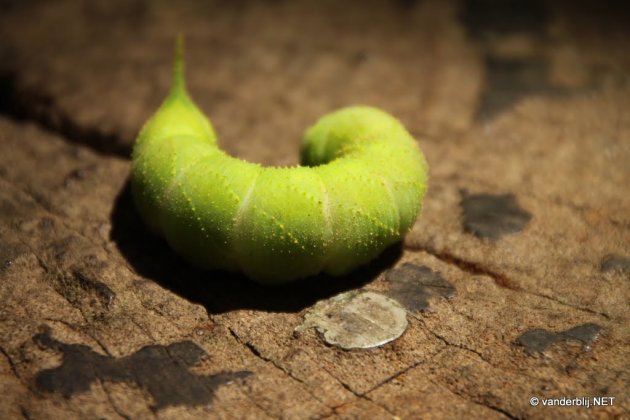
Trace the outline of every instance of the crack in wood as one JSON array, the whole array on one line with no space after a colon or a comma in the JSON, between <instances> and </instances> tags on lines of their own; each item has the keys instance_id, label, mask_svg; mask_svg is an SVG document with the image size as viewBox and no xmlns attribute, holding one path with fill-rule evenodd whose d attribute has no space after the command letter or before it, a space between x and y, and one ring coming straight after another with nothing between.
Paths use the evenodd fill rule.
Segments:
<instances>
[{"instance_id":1,"label":"crack in wood","mask_svg":"<svg viewBox=\"0 0 630 420\"><path fill-rule=\"evenodd\" d=\"M109 356L113 356L112 355L104 344L95 336L89 333L88 329L90 325L78 326L70 322L64 320L46 317L42 319L45 321L59 323L65 326L71 330L81 335L85 335L96 343L103 352Z\"/></svg>"},{"instance_id":2,"label":"crack in wood","mask_svg":"<svg viewBox=\"0 0 630 420\"><path fill-rule=\"evenodd\" d=\"M328 416L334 415L334 407L329 406L329 405L311 391L307 383L295 376L288 370L274 360L263 355L260 352L252 343L243 341L232 328L228 327L229 332L237 342L247 348L251 353L265 362L269 363L292 379L302 384L310 395L325 406L331 411ZM338 378L323 366L320 367L332 378L356 398L365 400L381 408L393 416L396 415L386 407L365 395L367 392L363 393L359 393L346 383ZM326 418L325 414L322 418Z\"/></svg>"},{"instance_id":3,"label":"crack in wood","mask_svg":"<svg viewBox=\"0 0 630 420\"><path fill-rule=\"evenodd\" d=\"M443 336L437 333L431 329L425 324L423 320L420 320L424 330L428 332L436 338L446 346L449 347L454 347L474 354L480 358L483 361L494 367L494 365L479 351L461 344L451 342Z\"/></svg>"},{"instance_id":4,"label":"crack in wood","mask_svg":"<svg viewBox=\"0 0 630 420\"><path fill-rule=\"evenodd\" d=\"M387 407L372 399L366 395L369 391L363 392L363 393L355 391L351 386L337 377L329 371L326 367L322 366L322 369L335 380L345 389L351 393L355 398L362 399L371 403L381 408L387 412L395 418L395 413L393 412Z\"/></svg>"},{"instance_id":5,"label":"crack in wood","mask_svg":"<svg viewBox=\"0 0 630 420\"><path fill-rule=\"evenodd\" d=\"M139 328L142 333L150 340L155 343L155 337L143 326L139 323L138 323L134 317L129 317L130 322Z\"/></svg>"},{"instance_id":6,"label":"crack in wood","mask_svg":"<svg viewBox=\"0 0 630 420\"><path fill-rule=\"evenodd\" d=\"M58 267L54 267L46 263L46 261L28 244L24 242L26 246L28 246L30 251L34 255L40 266L48 276L48 278L52 279L53 284L44 283L48 286L56 293L64 299L70 306L78 311L86 324L90 324L87 316L83 309L83 305L80 305L78 301L71 299L57 287L54 273L62 271Z\"/></svg>"},{"instance_id":7,"label":"crack in wood","mask_svg":"<svg viewBox=\"0 0 630 420\"><path fill-rule=\"evenodd\" d=\"M385 385L395 380L401 376L412 370L429 362L433 358L437 356L443 352L448 346L443 346L433 353L427 359L416 362L408 366L392 375L380 382L376 385L364 392L364 395L371 393Z\"/></svg>"},{"instance_id":8,"label":"crack in wood","mask_svg":"<svg viewBox=\"0 0 630 420\"><path fill-rule=\"evenodd\" d=\"M260 352L252 343L242 340L234 330L233 328L227 327L230 334L235 340L238 343L243 346L252 354L257 358L267 363L271 364L275 368L291 379L296 381L303 385L307 393L314 399L323 405L330 409L329 405L311 391L308 385L301 379L292 374L292 373L274 360L263 355Z\"/></svg>"},{"instance_id":9,"label":"crack in wood","mask_svg":"<svg viewBox=\"0 0 630 420\"><path fill-rule=\"evenodd\" d=\"M478 400L475 396L459 391L450 388L448 384L442 383L432 380L430 380L433 384L440 387L445 389L455 395L467 401L480 406L485 407L502 415L512 420L518 420L522 418L511 413L505 409L502 408L483 400Z\"/></svg>"},{"instance_id":10,"label":"crack in wood","mask_svg":"<svg viewBox=\"0 0 630 420\"><path fill-rule=\"evenodd\" d=\"M525 289L517 289L517 291L521 292L549 300L554 302L563 306L569 307L577 310L600 316L610 321L611 316L603 312L599 312L586 307L575 305L561 300L552 296L551 296L536 292L524 290Z\"/></svg>"},{"instance_id":11,"label":"crack in wood","mask_svg":"<svg viewBox=\"0 0 630 420\"><path fill-rule=\"evenodd\" d=\"M277 416L270 412L266 407L261 404L254 398L250 395L250 392L243 392L243 393L246 397L254 406L258 408L270 418L276 418Z\"/></svg>"},{"instance_id":12,"label":"crack in wood","mask_svg":"<svg viewBox=\"0 0 630 420\"><path fill-rule=\"evenodd\" d=\"M85 272L83 268L77 268L72 273L79 283L81 287L88 291L93 291L101 300L107 309L111 309L111 306L115 299L116 295L112 289L104 283L96 279L91 275Z\"/></svg>"},{"instance_id":13,"label":"crack in wood","mask_svg":"<svg viewBox=\"0 0 630 420\"><path fill-rule=\"evenodd\" d=\"M508 372L512 372L518 375L521 375L529 378L533 380L539 380L540 378L530 375L520 370L514 369L509 369L503 366L498 366L485 357L482 353L477 350L461 344L457 344L452 342L445 337L435 332L429 328L426 324L424 320L417 316L411 315L420 321L422 328L428 332L436 338L445 345L436 355L440 353L447 348L450 347L458 349L475 354L480 360L486 363L490 366L494 368Z\"/></svg>"},{"instance_id":14,"label":"crack in wood","mask_svg":"<svg viewBox=\"0 0 630 420\"><path fill-rule=\"evenodd\" d=\"M106 383L102 383L102 387L107 397L109 403L113 410L122 418L126 420L130 420L133 418L132 417L123 412L114 402L109 388ZM155 413L153 413L153 417L156 418Z\"/></svg>"},{"instance_id":15,"label":"crack in wood","mask_svg":"<svg viewBox=\"0 0 630 420\"><path fill-rule=\"evenodd\" d=\"M7 360L9 364L11 370L13 374L16 378L22 382L24 381L18 371L17 366L14 361L10 355L2 345L0 343L0 352Z\"/></svg>"},{"instance_id":16,"label":"crack in wood","mask_svg":"<svg viewBox=\"0 0 630 420\"><path fill-rule=\"evenodd\" d=\"M483 275L492 279L498 286L515 292L519 292L549 300L561 305L592 314L600 316L606 319L610 319L610 315L603 312L599 312L589 308L572 304L544 294L529 290L513 285L508 277L500 273L498 273L482 266L478 263L465 260L459 257L455 256L448 252L440 251L428 246L419 244L407 244L406 246L408 249L425 252L448 264L453 265L465 272L474 275Z\"/></svg>"},{"instance_id":17,"label":"crack in wood","mask_svg":"<svg viewBox=\"0 0 630 420\"><path fill-rule=\"evenodd\" d=\"M20 409L20 413L25 420L31 420L32 418L32 417L28 411L24 406L20 405L19 407Z\"/></svg>"},{"instance_id":18,"label":"crack in wood","mask_svg":"<svg viewBox=\"0 0 630 420\"><path fill-rule=\"evenodd\" d=\"M454 265L464 272L474 275L482 275L490 277L498 286L516 291L520 289L510 283L510 280L505 275L491 270L475 262L465 260L448 252L440 251L428 246L419 244L408 244L407 248L414 250L427 252L429 254L450 265Z\"/></svg>"}]
</instances>

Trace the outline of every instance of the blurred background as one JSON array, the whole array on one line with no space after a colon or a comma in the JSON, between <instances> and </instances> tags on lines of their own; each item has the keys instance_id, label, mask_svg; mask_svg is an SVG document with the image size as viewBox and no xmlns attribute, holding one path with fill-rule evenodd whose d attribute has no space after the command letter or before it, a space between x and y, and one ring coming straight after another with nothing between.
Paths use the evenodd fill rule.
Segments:
<instances>
[{"instance_id":1,"label":"blurred background","mask_svg":"<svg viewBox=\"0 0 630 420\"><path fill-rule=\"evenodd\" d=\"M358 103L379 106L400 117L416 135L427 139L456 137L476 126L490 124L506 112L517 112L523 102L542 98L559 99L603 89L628 86L630 17L625 2L507 0L415 1L411 0L325 1L49 1L1 1L0 69L2 73L2 113L33 119L101 149L125 156L140 126L159 104L168 89L174 39L180 33L185 36L189 86L194 97L213 120L226 147L234 154L263 163L286 164L298 161L293 147L288 155L276 142L292 142L320 115L340 106ZM83 139L85 130L95 135L89 140Z\"/></svg>"}]
</instances>

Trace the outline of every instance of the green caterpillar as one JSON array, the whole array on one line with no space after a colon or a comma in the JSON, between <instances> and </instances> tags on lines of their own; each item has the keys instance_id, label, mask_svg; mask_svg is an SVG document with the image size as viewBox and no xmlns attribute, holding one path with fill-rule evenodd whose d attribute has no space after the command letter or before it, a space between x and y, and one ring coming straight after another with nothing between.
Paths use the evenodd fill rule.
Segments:
<instances>
[{"instance_id":1,"label":"green caterpillar","mask_svg":"<svg viewBox=\"0 0 630 420\"><path fill-rule=\"evenodd\" d=\"M189 97L185 86L181 41L177 46L172 88L164 103L142 129L135 143L131 176L132 195L140 215L151 230L164 237L175 251L196 265L208 269L240 270L253 280L265 283L283 283L322 272L334 275L342 275L374 258L388 246L402 239L412 226L420 210L427 183L427 163L416 142L398 120L381 110L364 106L348 107L326 115L305 132L301 149L302 167L264 167L229 156L219 148L213 127Z\"/></svg>"}]
</instances>

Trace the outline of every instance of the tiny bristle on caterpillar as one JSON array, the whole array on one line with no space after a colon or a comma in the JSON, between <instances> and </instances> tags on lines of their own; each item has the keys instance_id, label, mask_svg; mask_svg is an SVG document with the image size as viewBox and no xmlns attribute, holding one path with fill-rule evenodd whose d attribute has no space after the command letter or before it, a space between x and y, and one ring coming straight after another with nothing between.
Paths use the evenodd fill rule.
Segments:
<instances>
[{"instance_id":1,"label":"tiny bristle on caterpillar","mask_svg":"<svg viewBox=\"0 0 630 420\"><path fill-rule=\"evenodd\" d=\"M325 115L305 132L301 145L301 167L265 167L231 157L219 148L213 126L189 97L185 83L182 44L180 39L177 45L172 86L167 98L141 131L134 146L131 179L132 194L138 211L149 228L166 239L172 249L201 268L241 271L253 280L264 283L283 283L323 272L334 275L344 274L371 260L392 244L401 240L416 221L427 186L427 164L417 142L397 119L377 108L362 106L347 107Z\"/></svg>"}]
</instances>

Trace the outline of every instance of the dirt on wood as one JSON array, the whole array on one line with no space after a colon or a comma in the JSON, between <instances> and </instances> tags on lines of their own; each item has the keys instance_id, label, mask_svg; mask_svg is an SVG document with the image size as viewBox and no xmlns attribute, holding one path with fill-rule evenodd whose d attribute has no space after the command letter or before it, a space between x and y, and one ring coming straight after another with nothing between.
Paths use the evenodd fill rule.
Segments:
<instances>
[{"instance_id":1,"label":"dirt on wood","mask_svg":"<svg viewBox=\"0 0 630 420\"><path fill-rule=\"evenodd\" d=\"M630 112L630 12L621 2L485 0L439 1L242 1L230 2L60 1L0 1L0 417L5 418L503 418L622 418L630 416ZM321 276L274 289L257 285L237 274L201 271L188 265L142 226L129 195L130 151L137 133L165 96L169 86L174 39L185 34L188 84L192 96L213 121L222 147L234 156L268 165L296 165L301 132L324 113L352 103L378 106L400 118L418 140L430 165L430 183L422 214L402 244L391 248L371 264L341 278ZM381 295L406 312L407 328L400 337L371 349L342 349L304 319L333 296L354 291L365 296ZM353 316L369 329L370 313L350 313L338 305L327 325L339 337L354 332ZM549 407L546 400L572 398L573 406ZM586 408L584 398L608 405Z\"/></svg>"}]
</instances>

